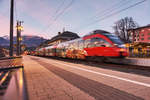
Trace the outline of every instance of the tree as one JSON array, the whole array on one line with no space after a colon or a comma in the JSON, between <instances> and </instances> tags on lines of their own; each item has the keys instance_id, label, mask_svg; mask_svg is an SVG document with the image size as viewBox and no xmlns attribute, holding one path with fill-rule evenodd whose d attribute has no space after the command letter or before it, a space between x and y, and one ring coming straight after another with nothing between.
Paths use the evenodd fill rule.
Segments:
<instances>
[{"instance_id":1,"label":"tree","mask_svg":"<svg viewBox=\"0 0 150 100\"><path fill-rule=\"evenodd\" d=\"M129 29L133 29L139 27L139 25L134 21L132 17L126 17L123 19L121 19L115 23L115 27L114 25L113 27L115 31L115 34L119 36L121 40L127 43L131 42L131 40L130 35L128 31Z\"/></svg>"}]
</instances>

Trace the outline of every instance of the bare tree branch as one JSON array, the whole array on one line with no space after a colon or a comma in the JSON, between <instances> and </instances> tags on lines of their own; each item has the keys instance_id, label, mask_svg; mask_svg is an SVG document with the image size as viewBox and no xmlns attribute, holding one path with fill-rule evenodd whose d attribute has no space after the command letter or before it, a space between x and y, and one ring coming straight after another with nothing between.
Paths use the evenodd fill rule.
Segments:
<instances>
[{"instance_id":1,"label":"bare tree branch","mask_svg":"<svg viewBox=\"0 0 150 100\"><path fill-rule=\"evenodd\" d=\"M115 26L113 26L113 28L115 32L115 34L119 36L124 42L131 42L130 38L130 34L128 32L129 29L133 29L139 27L139 26L135 21L134 22L132 17L131 17L126 17L123 19L118 20L115 24Z\"/></svg>"}]
</instances>

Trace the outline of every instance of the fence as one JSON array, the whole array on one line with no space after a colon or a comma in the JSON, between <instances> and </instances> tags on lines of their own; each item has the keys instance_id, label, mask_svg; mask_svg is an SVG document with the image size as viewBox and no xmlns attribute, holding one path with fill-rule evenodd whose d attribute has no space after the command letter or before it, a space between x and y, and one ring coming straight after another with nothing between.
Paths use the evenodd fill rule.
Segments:
<instances>
[{"instance_id":1,"label":"fence","mask_svg":"<svg viewBox=\"0 0 150 100\"><path fill-rule=\"evenodd\" d=\"M5 69L15 68L19 67L23 67L22 61L22 57L6 57L4 58L0 58L0 70Z\"/></svg>"},{"instance_id":2,"label":"fence","mask_svg":"<svg viewBox=\"0 0 150 100\"><path fill-rule=\"evenodd\" d=\"M133 57L144 58L150 58L150 48L135 48L129 47L131 48L128 48L129 53L129 57Z\"/></svg>"}]
</instances>

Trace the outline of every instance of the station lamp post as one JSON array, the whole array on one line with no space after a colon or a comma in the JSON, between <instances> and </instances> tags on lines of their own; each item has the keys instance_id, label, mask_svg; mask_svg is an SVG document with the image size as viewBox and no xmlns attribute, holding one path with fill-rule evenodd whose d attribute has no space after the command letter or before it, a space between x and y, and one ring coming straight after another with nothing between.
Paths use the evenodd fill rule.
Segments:
<instances>
[{"instance_id":1,"label":"station lamp post","mask_svg":"<svg viewBox=\"0 0 150 100\"><path fill-rule=\"evenodd\" d=\"M24 22L22 21L17 21L17 27L16 25L17 33L17 56L20 56L21 52L21 43L22 39L21 36L21 32L23 29L24 28L20 25Z\"/></svg>"},{"instance_id":2,"label":"station lamp post","mask_svg":"<svg viewBox=\"0 0 150 100\"><path fill-rule=\"evenodd\" d=\"M9 56L13 56L13 25L14 11L14 0L11 0L11 4L9 5L11 5L10 10L10 43L9 52Z\"/></svg>"}]
</instances>

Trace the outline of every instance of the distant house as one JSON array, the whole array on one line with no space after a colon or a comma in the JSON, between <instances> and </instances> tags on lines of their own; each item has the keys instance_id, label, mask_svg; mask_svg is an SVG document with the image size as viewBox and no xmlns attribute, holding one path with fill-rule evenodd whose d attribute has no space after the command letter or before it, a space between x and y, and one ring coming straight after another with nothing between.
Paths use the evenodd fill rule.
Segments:
<instances>
[{"instance_id":1,"label":"distant house","mask_svg":"<svg viewBox=\"0 0 150 100\"><path fill-rule=\"evenodd\" d=\"M146 25L148 26L139 27L135 29L132 29L128 30L128 31L131 36L130 39L131 37L132 42L143 42L150 43L150 25Z\"/></svg>"},{"instance_id":2,"label":"distant house","mask_svg":"<svg viewBox=\"0 0 150 100\"><path fill-rule=\"evenodd\" d=\"M59 32L57 33L59 34L49 40L46 41L39 46L42 46L55 45L61 43L62 42L69 41L75 39L80 38L77 34L72 32L66 31L65 31L61 33Z\"/></svg>"},{"instance_id":3,"label":"distant house","mask_svg":"<svg viewBox=\"0 0 150 100\"><path fill-rule=\"evenodd\" d=\"M0 45L0 57L5 57L4 50Z\"/></svg>"}]
</instances>

